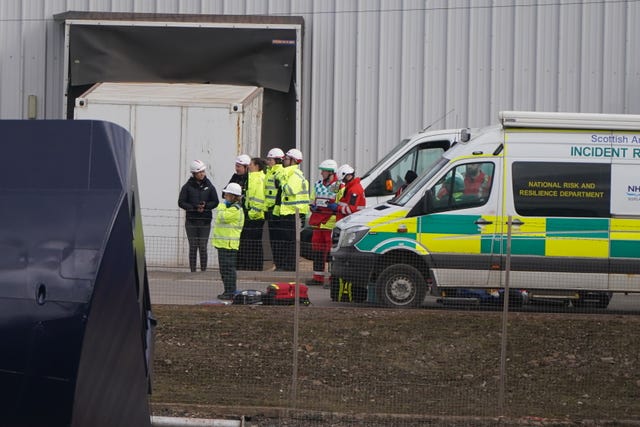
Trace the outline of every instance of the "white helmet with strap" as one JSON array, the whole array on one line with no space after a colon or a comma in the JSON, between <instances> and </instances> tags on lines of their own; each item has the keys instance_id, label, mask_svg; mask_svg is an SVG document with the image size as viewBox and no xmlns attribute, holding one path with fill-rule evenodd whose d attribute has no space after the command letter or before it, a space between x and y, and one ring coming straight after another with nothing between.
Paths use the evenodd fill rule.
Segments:
<instances>
[{"instance_id":1,"label":"white helmet with strap","mask_svg":"<svg viewBox=\"0 0 640 427\"><path fill-rule=\"evenodd\" d=\"M237 183L230 183L224 188L223 192L231 194L238 196L242 196L242 190L241 186Z\"/></svg>"},{"instance_id":2,"label":"white helmet with strap","mask_svg":"<svg viewBox=\"0 0 640 427\"><path fill-rule=\"evenodd\" d=\"M235 162L235 163L243 166L247 166L250 164L251 160L250 156L246 154L242 154L238 156L237 155Z\"/></svg>"},{"instance_id":3,"label":"white helmet with strap","mask_svg":"<svg viewBox=\"0 0 640 427\"><path fill-rule=\"evenodd\" d=\"M303 159L303 156L301 151L297 149L293 148L289 150L288 150L286 154L286 157L288 157L294 160L298 163L301 163Z\"/></svg>"},{"instance_id":4,"label":"white helmet with strap","mask_svg":"<svg viewBox=\"0 0 640 427\"><path fill-rule=\"evenodd\" d=\"M332 159L326 159L319 164L319 169L322 171L331 171L329 172L335 173L336 170L338 166L336 161Z\"/></svg>"},{"instance_id":5,"label":"white helmet with strap","mask_svg":"<svg viewBox=\"0 0 640 427\"><path fill-rule=\"evenodd\" d=\"M266 157L269 158L273 158L282 159L285 155L283 151L279 148L272 148L268 153Z\"/></svg>"},{"instance_id":6,"label":"white helmet with strap","mask_svg":"<svg viewBox=\"0 0 640 427\"><path fill-rule=\"evenodd\" d=\"M356 173L355 172L354 168L347 164L344 164L338 168L337 175L340 180L344 180L345 176L352 174Z\"/></svg>"},{"instance_id":7,"label":"white helmet with strap","mask_svg":"<svg viewBox=\"0 0 640 427\"><path fill-rule=\"evenodd\" d=\"M206 166L202 161L198 160L193 160L190 165L190 169L191 173L195 173L200 172L206 170Z\"/></svg>"}]
</instances>

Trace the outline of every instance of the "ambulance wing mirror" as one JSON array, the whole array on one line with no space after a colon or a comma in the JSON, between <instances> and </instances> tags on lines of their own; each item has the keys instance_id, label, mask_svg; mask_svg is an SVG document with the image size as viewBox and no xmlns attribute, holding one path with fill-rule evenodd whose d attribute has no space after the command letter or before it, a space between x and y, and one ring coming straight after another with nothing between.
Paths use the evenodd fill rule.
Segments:
<instances>
[{"instance_id":1,"label":"ambulance wing mirror","mask_svg":"<svg viewBox=\"0 0 640 427\"><path fill-rule=\"evenodd\" d=\"M393 185L393 181L390 172L387 170L381 174L376 177L365 189L365 196L367 197L386 196L392 193ZM388 188L391 187L391 190Z\"/></svg>"},{"instance_id":2,"label":"ambulance wing mirror","mask_svg":"<svg viewBox=\"0 0 640 427\"><path fill-rule=\"evenodd\" d=\"M386 191L391 192L392 192L393 188L393 180L391 179L387 179L385 182L385 187Z\"/></svg>"}]
</instances>

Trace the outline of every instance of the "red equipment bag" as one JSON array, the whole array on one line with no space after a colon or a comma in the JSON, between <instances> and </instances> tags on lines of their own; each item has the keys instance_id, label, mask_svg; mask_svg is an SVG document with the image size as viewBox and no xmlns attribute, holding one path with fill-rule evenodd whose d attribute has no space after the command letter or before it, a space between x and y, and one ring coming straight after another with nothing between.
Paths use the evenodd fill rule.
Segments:
<instances>
[{"instance_id":1,"label":"red equipment bag","mask_svg":"<svg viewBox=\"0 0 640 427\"><path fill-rule=\"evenodd\" d=\"M293 305L295 301L295 296L296 286L295 282L281 282L268 285L265 295L261 298L264 305ZM300 304L305 305L310 305L310 301L308 295L308 287L304 284L298 284L298 295Z\"/></svg>"}]
</instances>

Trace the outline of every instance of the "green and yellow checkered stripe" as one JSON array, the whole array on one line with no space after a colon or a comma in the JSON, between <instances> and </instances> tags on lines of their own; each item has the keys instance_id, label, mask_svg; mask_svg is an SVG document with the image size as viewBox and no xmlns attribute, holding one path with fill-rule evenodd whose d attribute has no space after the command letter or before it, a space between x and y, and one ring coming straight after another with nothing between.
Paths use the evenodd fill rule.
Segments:
<instances>
[{"instance_id":1,"label":"green and yellow checkered stripe","mask_svg":"<svg viewBox=\"0 0 640 427\"><path fill-rule=\"evenodd\" d=\"M432 214L428 216L413 218L381 218L370 224L371 232L357 244L358 250L377 253L383 253L395 248L407 248L422 254L433 253L488 254L506 252L506 218L472 215ZM563 218L521 217L523 224L512 231L511 254L516 255L593 258L640 258L640 221L632 219L584 218ZM490 222L480 231L475 221L481 218ZM407 230L399 234L399 228Z\"/></svg>"}]
</instances>

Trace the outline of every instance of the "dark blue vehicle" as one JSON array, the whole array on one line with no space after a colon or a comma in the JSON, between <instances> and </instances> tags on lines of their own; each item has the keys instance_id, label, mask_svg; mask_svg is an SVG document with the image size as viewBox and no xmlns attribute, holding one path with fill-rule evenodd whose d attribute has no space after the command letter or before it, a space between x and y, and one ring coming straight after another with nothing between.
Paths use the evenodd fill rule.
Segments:
<instances>
[{"instance_id":1,"label":"dark blue vehicle","mask_svg":"<svg viewBox=\"0 0 640 427\"><path fill-rule=\"evenodd\" d=\"M0 121L1 149L0 168L0 400L3 410L0 424L10 426L69 426L150 425L149 397L150 393L155 321L152 315L139 209L132 139L126 131L115 124L97 121L9 121Z\"/></svg>"},{"instance_id":2,"label":"dark blue vehicle","mask_svg":"<svg viewBox=\"0 0 640 427\"><path fill-rule=\"evenodd\" d=\"M451 288L442 292L441 296L438 300L439 303L446 305L478 304L483 305L502 305L504 302L504 289L489 290L480 288ZM522 306L528 302L528 291L519 289L511 289L509 295L509 306L513 308L517 308Z\"/></svg>"}]
</instances>

